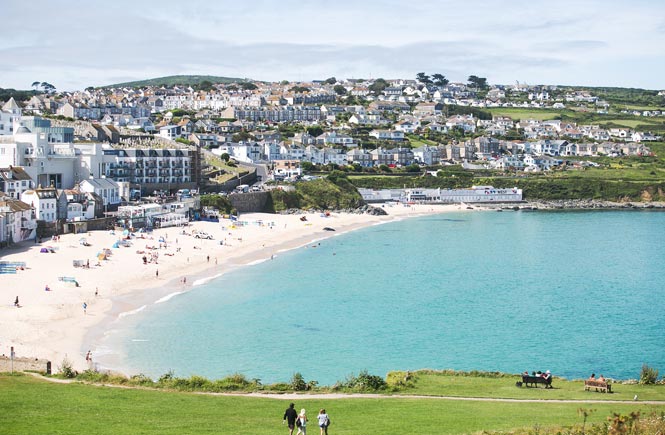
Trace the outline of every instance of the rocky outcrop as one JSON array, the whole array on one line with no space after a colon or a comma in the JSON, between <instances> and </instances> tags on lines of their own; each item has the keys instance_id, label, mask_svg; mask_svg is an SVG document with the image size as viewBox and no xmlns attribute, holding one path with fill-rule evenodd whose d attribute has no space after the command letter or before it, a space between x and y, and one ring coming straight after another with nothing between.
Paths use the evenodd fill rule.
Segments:
<instances>
[{"instance_id":1,"label":"rocky outcrop","mask_svg":"<svg viewBox=\"0 0 665 435\"><path fill-rule=\"evenodd\" d=\"M665 202L618 202L598 200L554 200L550 201L531 201L513 206L503 206L502 209L523 210L545 210L568 209L589 209L593 210L597 209L618 210L643 209L660 209L665 210Z\"/></svg>"}]
</instances>

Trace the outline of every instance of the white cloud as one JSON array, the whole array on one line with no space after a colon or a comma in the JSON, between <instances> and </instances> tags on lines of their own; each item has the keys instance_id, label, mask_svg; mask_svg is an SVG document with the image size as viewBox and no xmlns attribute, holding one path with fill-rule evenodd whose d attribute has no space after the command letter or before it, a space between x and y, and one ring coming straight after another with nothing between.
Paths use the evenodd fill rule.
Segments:
<instances>
[{"instance_id":1,"label":"white cloud","mask_svg":"<svg viewBox=\"0 0 665 435\"><path fill-rule=\"evenodd\" d=\"M459 2L423 0L413 5L400 1L279 1L258 0L209 2L201 0L182 2L149 0L140 2L121 0L106 3L8 0L3 6L6 19L0 37L0 87L28 88L34 80L46 80L64 90L128 80L175 74L209 74L272 80L307 80L329 77L413 77L418 71L439 72L454 80L464 80L471 74L487 77L491 83L508 83L517 80L535 83L575 83L663 88L658 71L623 67L624 63L654 65L665 44L664 3L643 0L627 3L616 0L564 1L553 3L540 0L495 1L468 0L461 8Z\"/></svg>"}]
</instances>

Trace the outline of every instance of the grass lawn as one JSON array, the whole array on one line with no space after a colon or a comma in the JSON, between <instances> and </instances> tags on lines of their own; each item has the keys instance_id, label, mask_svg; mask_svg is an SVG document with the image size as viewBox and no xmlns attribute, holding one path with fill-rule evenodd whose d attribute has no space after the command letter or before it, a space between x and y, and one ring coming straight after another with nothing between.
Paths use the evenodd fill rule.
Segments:
<instances>
[{"instance_id":1,"label":"grass lawn","mask_svg":"<svg viewBox=\"0 0 665 435\"><path fill-rule=\"evenodd\" d=\"M610 118L600 120L595 122L601 126L605 126L609 124L619 125L634 129L639 125L651 125L662 128L665 125L661 119L644 118L628 119L614 119Z\"/></svg>"},{"instance_id":2,"label":"grass lawn","mask_svg":"<svg viewBox=\"0 0 665 435\"><path fill-rule=\"evenodd\" d=\"M407 138L410 143L411 148L418 148L424 146L436 146L437 142L427 139L419 137L415 135L411 135L407 136Z\"/></svg>"},{"instance_id":3,"label":"grass lawn","mask_svg":"<svg viewBox=\"0 0 665 435\"><path fill-rule=\"evenodd\" d=\"M282 423L283 412L289 401L268 398L220 396L175 392L104 387L81 384L57 384L24 375L0 374L0 432L14 435L33 434L263 434L289 433ZM330 434L457 434L476 433L483 430L509 430L515 428L541 428L579 424L583 421L578 413L579 408L594 409L587 424L604 422L613 411L625 414L637 410L645 414L665 411L665 406L648 405L637 403L619 404L615 403L511 402L452 400L433 398L385 398L309 399L305 396L295 401L297 409L305 407L313 420L319 408L325 407L331 418ZM512 384L513 391L520 392L510 377L492 380ZM460 383L454 388L469 392L478 388ZM528 393L544 396L557 391L533 390ZM314 420L309 424L310 434L319 434ZM483 379L481 383L485 388L493 386ZM590 395L595 398L603 395L599 393ZM445 376L438 381L445 383Z\"/></svg>"},{"instance_id":4,"label":"grass lawn","mask_svg":"<svg viewBox=\"0 0 665 435\"><path fill-rule=\"evenodd\" d=\"M400 394L429 395L463 397L506 398L511 399L549 399L572 400L609 400L613 401L632 400L636 394L640 400L648 400L665 401L665 387L659 385L613 384L613 394L604 394L593 391L584 391L584 380L567 380L555 377L553 381L553 389L516 387L515 382L521 380L521 376L488 377L460 376L423 371L413 373L413 387L404 389Z\"/></svg>"},{"instance_id":5,"label":"grass lawn","mask_svg":"<svg viewBox=\"0 0 665 435\"><path fill-rule=\"evenodd\" d=\"M491 112L493 116L507 116L515 120L524 120L528 119L545 120L549 120L560 119L562 111L561 110L529 108L488 108L487 111ZM575 113L571 111L567 111L571 115Z\"/></svg>"}]
</instances>

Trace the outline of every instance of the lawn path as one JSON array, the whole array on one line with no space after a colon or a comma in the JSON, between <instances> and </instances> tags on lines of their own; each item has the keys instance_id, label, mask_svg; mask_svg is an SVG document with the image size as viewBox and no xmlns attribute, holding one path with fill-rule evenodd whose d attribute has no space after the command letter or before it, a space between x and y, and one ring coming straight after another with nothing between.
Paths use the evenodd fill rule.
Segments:
<instances>
[{"instance_id":1,"label":"lawn path","mask_svg":"<svg viewBox=\"0 0 665 435\"><path fill-rule=\"evenodd\" d=\"M351 394L335 393L319 393L315 394L301 393L228 393L204 392L191 392L195 394L217 396L261 398L293 401L298 400L362 399L417 399L470 401L532 403L599 403L628 404L635 403L653 405L665 405L665 401L655 401L651 400L643 401L619 400L591 400L553 399L522 399L447 396L411 395L391 395L360 393ZM43 376L37 373L26 372L34 377L54 383L84 383L79 381L70 379L61 379ZM158 391L166 391L161 389L110 384L102 384L91 383L87 385L132 389L148 389Z\"/></svg>"}]
</instances>

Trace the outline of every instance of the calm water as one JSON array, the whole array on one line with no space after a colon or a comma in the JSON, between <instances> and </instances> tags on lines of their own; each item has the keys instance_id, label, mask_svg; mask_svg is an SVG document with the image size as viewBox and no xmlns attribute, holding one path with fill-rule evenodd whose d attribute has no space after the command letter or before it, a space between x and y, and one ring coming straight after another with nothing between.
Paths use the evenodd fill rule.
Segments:
<instances>
[{"instance_id":1,"label":"calm water","mask_svg":"<svg viewBox=\"0 0 665 435\"><path fill-rule=\"evenodd\" d=\"M122 329L110 335L105 346L120 350L129 373L145 373L155 378L172 369L177 376L201 375L215 379L236 372L267 382L288 381L295 371L327 385L364 369L382 376L391 370L436 369L520 371L550 370L556 375L579 379L593 372L616 378L637 378L643 362L665 372L665 325L662 270L665 263L665 212L498 212L449 214L413 219L377 226L325 240L320 246L304 248L279 255L275 260L247 267L123 319Z\"/></svg>"}]
</instances>

